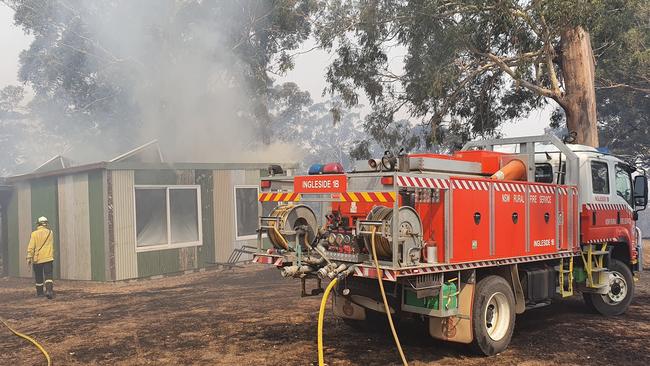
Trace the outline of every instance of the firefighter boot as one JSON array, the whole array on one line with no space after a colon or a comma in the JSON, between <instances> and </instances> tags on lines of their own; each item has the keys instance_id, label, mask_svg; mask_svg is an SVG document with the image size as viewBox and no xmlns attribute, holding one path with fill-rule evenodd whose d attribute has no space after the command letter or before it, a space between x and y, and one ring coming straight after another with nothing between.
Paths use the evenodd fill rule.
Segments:
<instances>
[{"instance_id":1,"label":"firefighter boot","mask_svg":"<svg viewBox=\"0 0 650 366\"><path fill-rule=\"evenodd\" d=\"M45 286L45 294L48 299L52 299L54 297L53 286L53 282L51 281L46 281Z\"/></svg>"},{"instance_id":2,"label":"firefighter boot","mask_svg":"<svg viewBox=\"0 0 650 366\"><path fill-rule=\"evenodd\" d=\"M43 296L44 294L43 287L42 283L41 285L37 285L35 286L36 288L36 293L38 297Z\"/></svg>"}]
</instances>

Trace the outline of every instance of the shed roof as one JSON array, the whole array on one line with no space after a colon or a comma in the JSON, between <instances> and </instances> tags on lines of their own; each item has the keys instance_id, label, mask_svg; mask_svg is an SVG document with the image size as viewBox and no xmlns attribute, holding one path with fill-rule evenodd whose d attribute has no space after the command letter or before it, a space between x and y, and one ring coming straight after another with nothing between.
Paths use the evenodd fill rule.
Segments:
<instances>
[{"instance_id":1,"label":"shed roof","mask_svg":"<svg viewBox=\"0 0 650 366\"><path fill-rule=\"evenodd\" d=\"M54 157L44 163L32 172L7 178L5 183L11 183L19 181L72 174L102 169L111 170L247 170L266 169L271 164L278 164L287 169L294 169L298 167L297 163L260 162L252 163L239 163L235 162L223 163L187 163L165 162L157 140L153 140L147 143L127 152L108 160L78 165L73 165L72 161L60 155Z\"/></svg>"},{"instance_id":2,"label":"shed roof","mask_svg":"<svg viewBox=\"0 0 650 366\"><path fill-rule=\"evenodd\" d=\"M14 182L39 178L72 174L102 169L111 170L248 170L267 169L270 164L277 164L282 166L286 169L297 169L298 163L283 163L277 162L261 163L181 163L167 162L153 163L125 161L127 162L100 162L70 167L61 169L42 172L34 172L26 174L14 176L7 178L7 182Z\"/></svg>"}]
</instances>

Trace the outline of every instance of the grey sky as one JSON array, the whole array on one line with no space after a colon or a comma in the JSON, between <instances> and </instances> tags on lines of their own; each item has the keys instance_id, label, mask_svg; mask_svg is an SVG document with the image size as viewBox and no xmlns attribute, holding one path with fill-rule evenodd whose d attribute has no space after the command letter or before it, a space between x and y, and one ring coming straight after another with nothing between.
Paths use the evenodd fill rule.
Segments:
<instances>
[{"instance_id":1,"label":"grey sky","mask_svg":"<svg viewBox=\"0 0 650 366\"><path fill-rule=\"evenodd\" d=\"M17 77L18 67L18 57L21 51L29 46L32 38L24 34L22 30L14 25L13 16L13 10L3 4L0 4L0 87L18 83Z\"/></svg>"},{"instance_id":2,"label":"grey sky","mask_svg":"<svg viewBox=\"0 0 650 366\"><path fill-rule=\"evenodd\" d=\"M21 51L29 46L32 37L24 34L22 30L14 25L13 16L13 10L0 3L0 88L13 84L17 84L18 58ZM294 69L277 81L294 81L303 89L309 91L315 101L320 101L324 99L321 95L325 84L325 68L332 58L331 56L319 49L296 56ZM544 128L548 126L549 116L554 107L549 107L545 109L531 113L529 117L523 120L506 124L502 128L505 136L519 136L543 133ZM309 49L312 45L307 44L304 48ZM396 54L395 58L400 57Z\"/></svg>"}]
</instances>

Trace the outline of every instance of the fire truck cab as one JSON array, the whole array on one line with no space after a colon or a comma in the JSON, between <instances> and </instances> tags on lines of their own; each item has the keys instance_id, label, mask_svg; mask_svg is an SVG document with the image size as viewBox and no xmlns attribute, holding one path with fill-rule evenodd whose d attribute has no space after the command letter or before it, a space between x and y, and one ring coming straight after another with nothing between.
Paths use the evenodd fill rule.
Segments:
<instances>
[{"instance_id":1,"label":"fire truck cab","mask_svg":"<svg viewBox=\"0 0 650 366\"><path fill-rule=\"evenodd\" d=\"M479 352L488 355L503 351L511 340L516 315L566 297L581 293L587 306L607 316L618 315L626 311L634 295L634 274L642 269L640 233L634 224L639 210L645 209L648 197L648 183L644 171L592 147L568 144L551 135L468 142L462 150L449 155L433 154L407 154L395 156L387 152L381 158L357 162L348 173L337 163L313 166L308 176L272 176L261 179L260 201L265 210L261 216L255 262L275 265L283 276L301 279L303 296L320 294L322 280L338 279L333 291L334 313L355 327L377 321L377 314L399 318L413 317L425 321L432 338L470 344ZM309 294L305 286L309 279L317 284Z\"/></svg>"}]
</instances>

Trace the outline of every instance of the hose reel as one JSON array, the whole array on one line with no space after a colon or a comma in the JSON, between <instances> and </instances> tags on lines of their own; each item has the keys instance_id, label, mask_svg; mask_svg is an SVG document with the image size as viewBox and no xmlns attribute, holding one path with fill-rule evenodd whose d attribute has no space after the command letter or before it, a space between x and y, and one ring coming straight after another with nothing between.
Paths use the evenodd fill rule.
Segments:
<instances>
[{"instance_id":1,"label":"hose reel","mask_svg":"<svg viewBox=\"0 0 650 366\"><path fill-rule=\"evenodd\" d=\"M420 261L422 245L422 224L418 213L412 208L408 206L399 207L399 235L398 240L401 258L400 262L404 265L417 265ZM378 258L384 260L391 260L393 255L392 235L378 232L375 235L375 244ZM388 229L392 228L393 213L393 209L385 206L375 206L367 216L367 221L385 222ZM370 249L371 245L370 240L369 227L363 227L363 231L367 233L363 235L366 248Z\"/></svg>"},{"instance_id":2,"label":"hose reel","mask_svg":"<svg viewBox=\"0 0 650 366\"><path fill-rule=\"evenodd\" d=\"M271 219L266 227L269 239L276 248L288 250L295 244L297 234L296 229L300 227L305 229L308 243L312 243L316 235L318 226L316 216L311 208L305 205L285 204L276 207L272 210L268 218Z\"/></svg>"}]
</instances>

